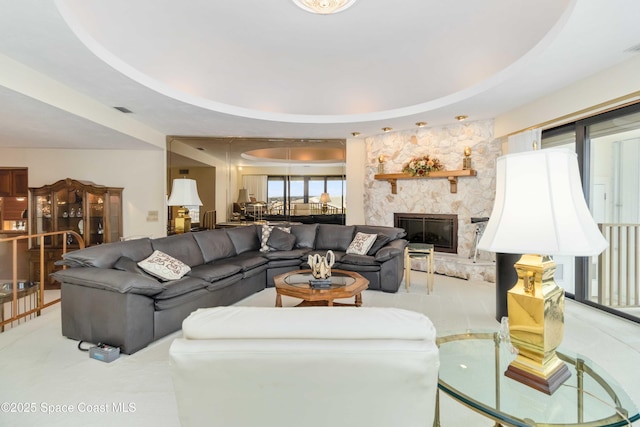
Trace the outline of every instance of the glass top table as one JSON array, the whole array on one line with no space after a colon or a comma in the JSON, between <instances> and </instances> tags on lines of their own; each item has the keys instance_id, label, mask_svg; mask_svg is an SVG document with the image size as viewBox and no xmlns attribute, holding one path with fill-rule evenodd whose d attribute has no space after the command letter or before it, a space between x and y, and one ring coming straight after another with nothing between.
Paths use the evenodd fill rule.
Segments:
<instances>
[{"instance_id":1,"label":"glass top table","mask_svg":"<svg viewBox=\"0 0 640 427\"><path fill-rule=\"evenodd\" d=\"M602 369L584 357L567 353L561 349L556 353L567 365L572 376L550 396L505 376L506 367L515 357L508 342L502 339L498 332L470 332L441 337L437 340L440 352L439 390L475 411L496 421L496 425L504 425L521 427L540 426L630 426L632 422L640 419L637 407L616 382ZM435 424L439 426L439 413Z\"/></svg>"},{"instance_id":2,"label":"glass top table","mask_svg":"<svg viewBox=\"0 0 640 427\"><path fill-rule=\"evenodd\" d=\"M354 305L358 307L362 305L362 291L368 288L369 282L362 276L355 272L336 269L331 269L330 283L324 288L315 288L310 285L310 281L313 277L310 270L298 270L282 274L275 277L274 280L276 291L276 307L282 307L282 300L281 296L287 296L301 299L304 301L299 306L314 305ZM335 299L351 298L355 298L354 304L347 304L334 302Z\"/></svg>"}]
</instances>

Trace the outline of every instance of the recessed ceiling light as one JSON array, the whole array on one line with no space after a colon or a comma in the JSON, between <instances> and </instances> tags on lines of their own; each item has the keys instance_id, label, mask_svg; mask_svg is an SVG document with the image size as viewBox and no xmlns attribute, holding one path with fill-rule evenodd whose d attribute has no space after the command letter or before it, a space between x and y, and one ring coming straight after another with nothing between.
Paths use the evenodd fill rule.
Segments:
<instances>
[{"instance_id":1,"label":"recessed ceiling light","mask_svg":"<svg viewBox=\"0 0 640 427\"><path fill-rule=\"evenodd\" d=\"M459 121L463 121L467 119L469 117L465 115L459 115L454 118Z\"/></svg>"},{"instance_id":2,"label":"recessed ceiling light","mask_svg":"<svg viewBox=\"0 0 640 427\"><path fill-rule=\"evenodd\" d=\"M318 14L327 14L336 13L344 10L354 4L356 0L293 0L294 3L305 11Z\"/></svg>"},{"instance_id":3,"label":"recessed ceiling light","mask_svg":"<svg viewBox=\"0 0 640 427\"><path fill-rule=\"evenodd\" d=\"M420 121L422 122L418 122L414 123L417 125L415 126L422 127L423 127L427 125L427 122L424 122Z\"/></svg>"},{"instance_id":4,"label":"recessed ceiling light","mask_svg":"<svg viewBox=\"0 0 640 427\"><path fill-rule=\"evenodd\" d=\"M358 137L360 134L360 132L353 132L350 134L354 137Z\"/></svg>"},{"instance_id":5,"label":"recessed ceiling light","mask_svg":"<svg viewBox=\"0 0 640 427\"><path fill-rule=\"evenodd\" d=\"M384 127L381 129L385 132L388 132L392 130L392 128L390 127Z\"/></svg>"}]
</instances>

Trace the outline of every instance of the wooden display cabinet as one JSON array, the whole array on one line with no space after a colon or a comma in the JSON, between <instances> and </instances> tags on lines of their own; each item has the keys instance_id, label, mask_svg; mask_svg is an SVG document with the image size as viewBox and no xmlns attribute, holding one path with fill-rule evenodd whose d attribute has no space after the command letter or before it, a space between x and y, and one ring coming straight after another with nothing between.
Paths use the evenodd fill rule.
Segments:
<instances>
[{"instance_id":1,"label":"wooden display cabinet","mask_svg":"<svg viewBox=\"0 0 640 427\"><path fill-rule=\"evenodd\" d=\"M82 236L86 247L99 244L119 241L122 235L122 194L123 188L102 186L86 181L75 180L68 178L49 185L37 188L30 188L30 201L31 205L29 226L32 234L69 230L74 231ZM67 252L79 248L77 239L69 234L43 237L45 248L45 277L62 267L54 265L62 256L63 239L66 239ZM31 243L29 262L30 280L39 282L40 266L40 240ZM45 288L55 288L56 282L49 278L45 283Z\"/></svg>"}]
</instances>

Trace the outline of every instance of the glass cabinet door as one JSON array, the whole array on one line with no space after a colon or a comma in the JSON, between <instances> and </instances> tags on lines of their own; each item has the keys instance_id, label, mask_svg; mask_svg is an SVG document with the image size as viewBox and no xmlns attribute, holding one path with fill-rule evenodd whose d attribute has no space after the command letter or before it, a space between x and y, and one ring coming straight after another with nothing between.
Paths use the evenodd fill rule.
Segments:
<instances>
[{"instance_id":1,"label":"glass cabinet door","mask_svg":"<svg viewBox=\"0 0 640 427\"><path fill-rule=\"evenodd\" d=\"M35 215L33 227L33 234L38 234L50 232L54 230L54 226L53 222L52 213L51 197L49 194L43 195L34 196L33 204L35 207L34 211ZM51 237L45 237L45 245L51 245Z\"/></svg>"},{"instance_id":2,"label":"glass cabinet door","mask_svg":"<svg viewBox=\"0 0 640 427\"><path fill-rule=\"evenodd\" d=\"M122 209L121 196L118 194L110 193L109 198L109 222L108 226L109 240L110 242L114 242L119 241L122 234L121 227L120 213Z\"/></svg>"},{"instance_id":3,"label":"glass cabinet door","mask_svg":"<svg viewBox=\"0 0 640 427\"><path fill-rule=\"evenodd\" d=\"M70 230L83 235L83 192L72 186L61 189L54 193L55 202L57 206L57 216L55 219L57 223L56 229L60 231L65 230ZM74 247L78 247L78 242L75 236L69 234L64 237L60 237L60 239L65 239L68 246ZM62 241L57 244L61 245Z\"/></svg>"},{"instance_id":4,"label":"glass cabinet door","mask_svg":"<svg viewBox=\"0 0 640 427\"><path fill-rule=\"evenodd\" d=\"M87 218L88 226L88 234L85 238L85 242L87 246L95 244L102 244L104 241L104 210L105 212L104 199L105 195L96 193L87 193L88 203L88 214Z\"/></svg>"}]
</instances>

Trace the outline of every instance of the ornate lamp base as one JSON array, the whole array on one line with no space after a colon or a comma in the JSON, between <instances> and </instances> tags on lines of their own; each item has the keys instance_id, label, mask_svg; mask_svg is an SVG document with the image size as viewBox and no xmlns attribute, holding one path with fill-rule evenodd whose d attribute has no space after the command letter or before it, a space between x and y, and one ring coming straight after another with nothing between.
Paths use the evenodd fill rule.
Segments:
<instances>
[{"instance_id":1,"label":"ornate lamp base","mask_svg":"<svg viewBox=\"0 0 640 427\"><path fill-rule=\"evenodd\" d=\"M189 215L189 210L185 207L180 207L177 212L177 216L174 221L174 229L175 233L180 233L189 232L191 228L191 218Z\"/></svg>"},{"instance_id":2,"label":"ornate lamp base","mask_svg":"<svg viewBox=\"0 0 640 427\"><path fill-rule=\"evenodd\" d=\"M515 265L519 280L515 286L509 291L507 297L510 335L511 343L520 351L517 357L509 366L504 375L551 395L570 375L567 367L557 356L555 351L562 341L564 330L564 290L557 286L553 278L556 266L555 262L548 256L530 255L523 255Z\"/></svg>"},{"instance_id":3,"label":"ornate lamp base","mask_svg":"<svg viewBox=\"0 0 640 427\"><path fill-rule=\"evenodd\" d=\"M554 356L558 363L556 369L547 375L544 371L538 371L526 365L526 368L517 367L522 364L518 359L520 356L509 365L505 375L506 376L520 382L540 391L550 395L571 376L566 364L558 359L554 353Z\"/></svg>"}]
</instances>

